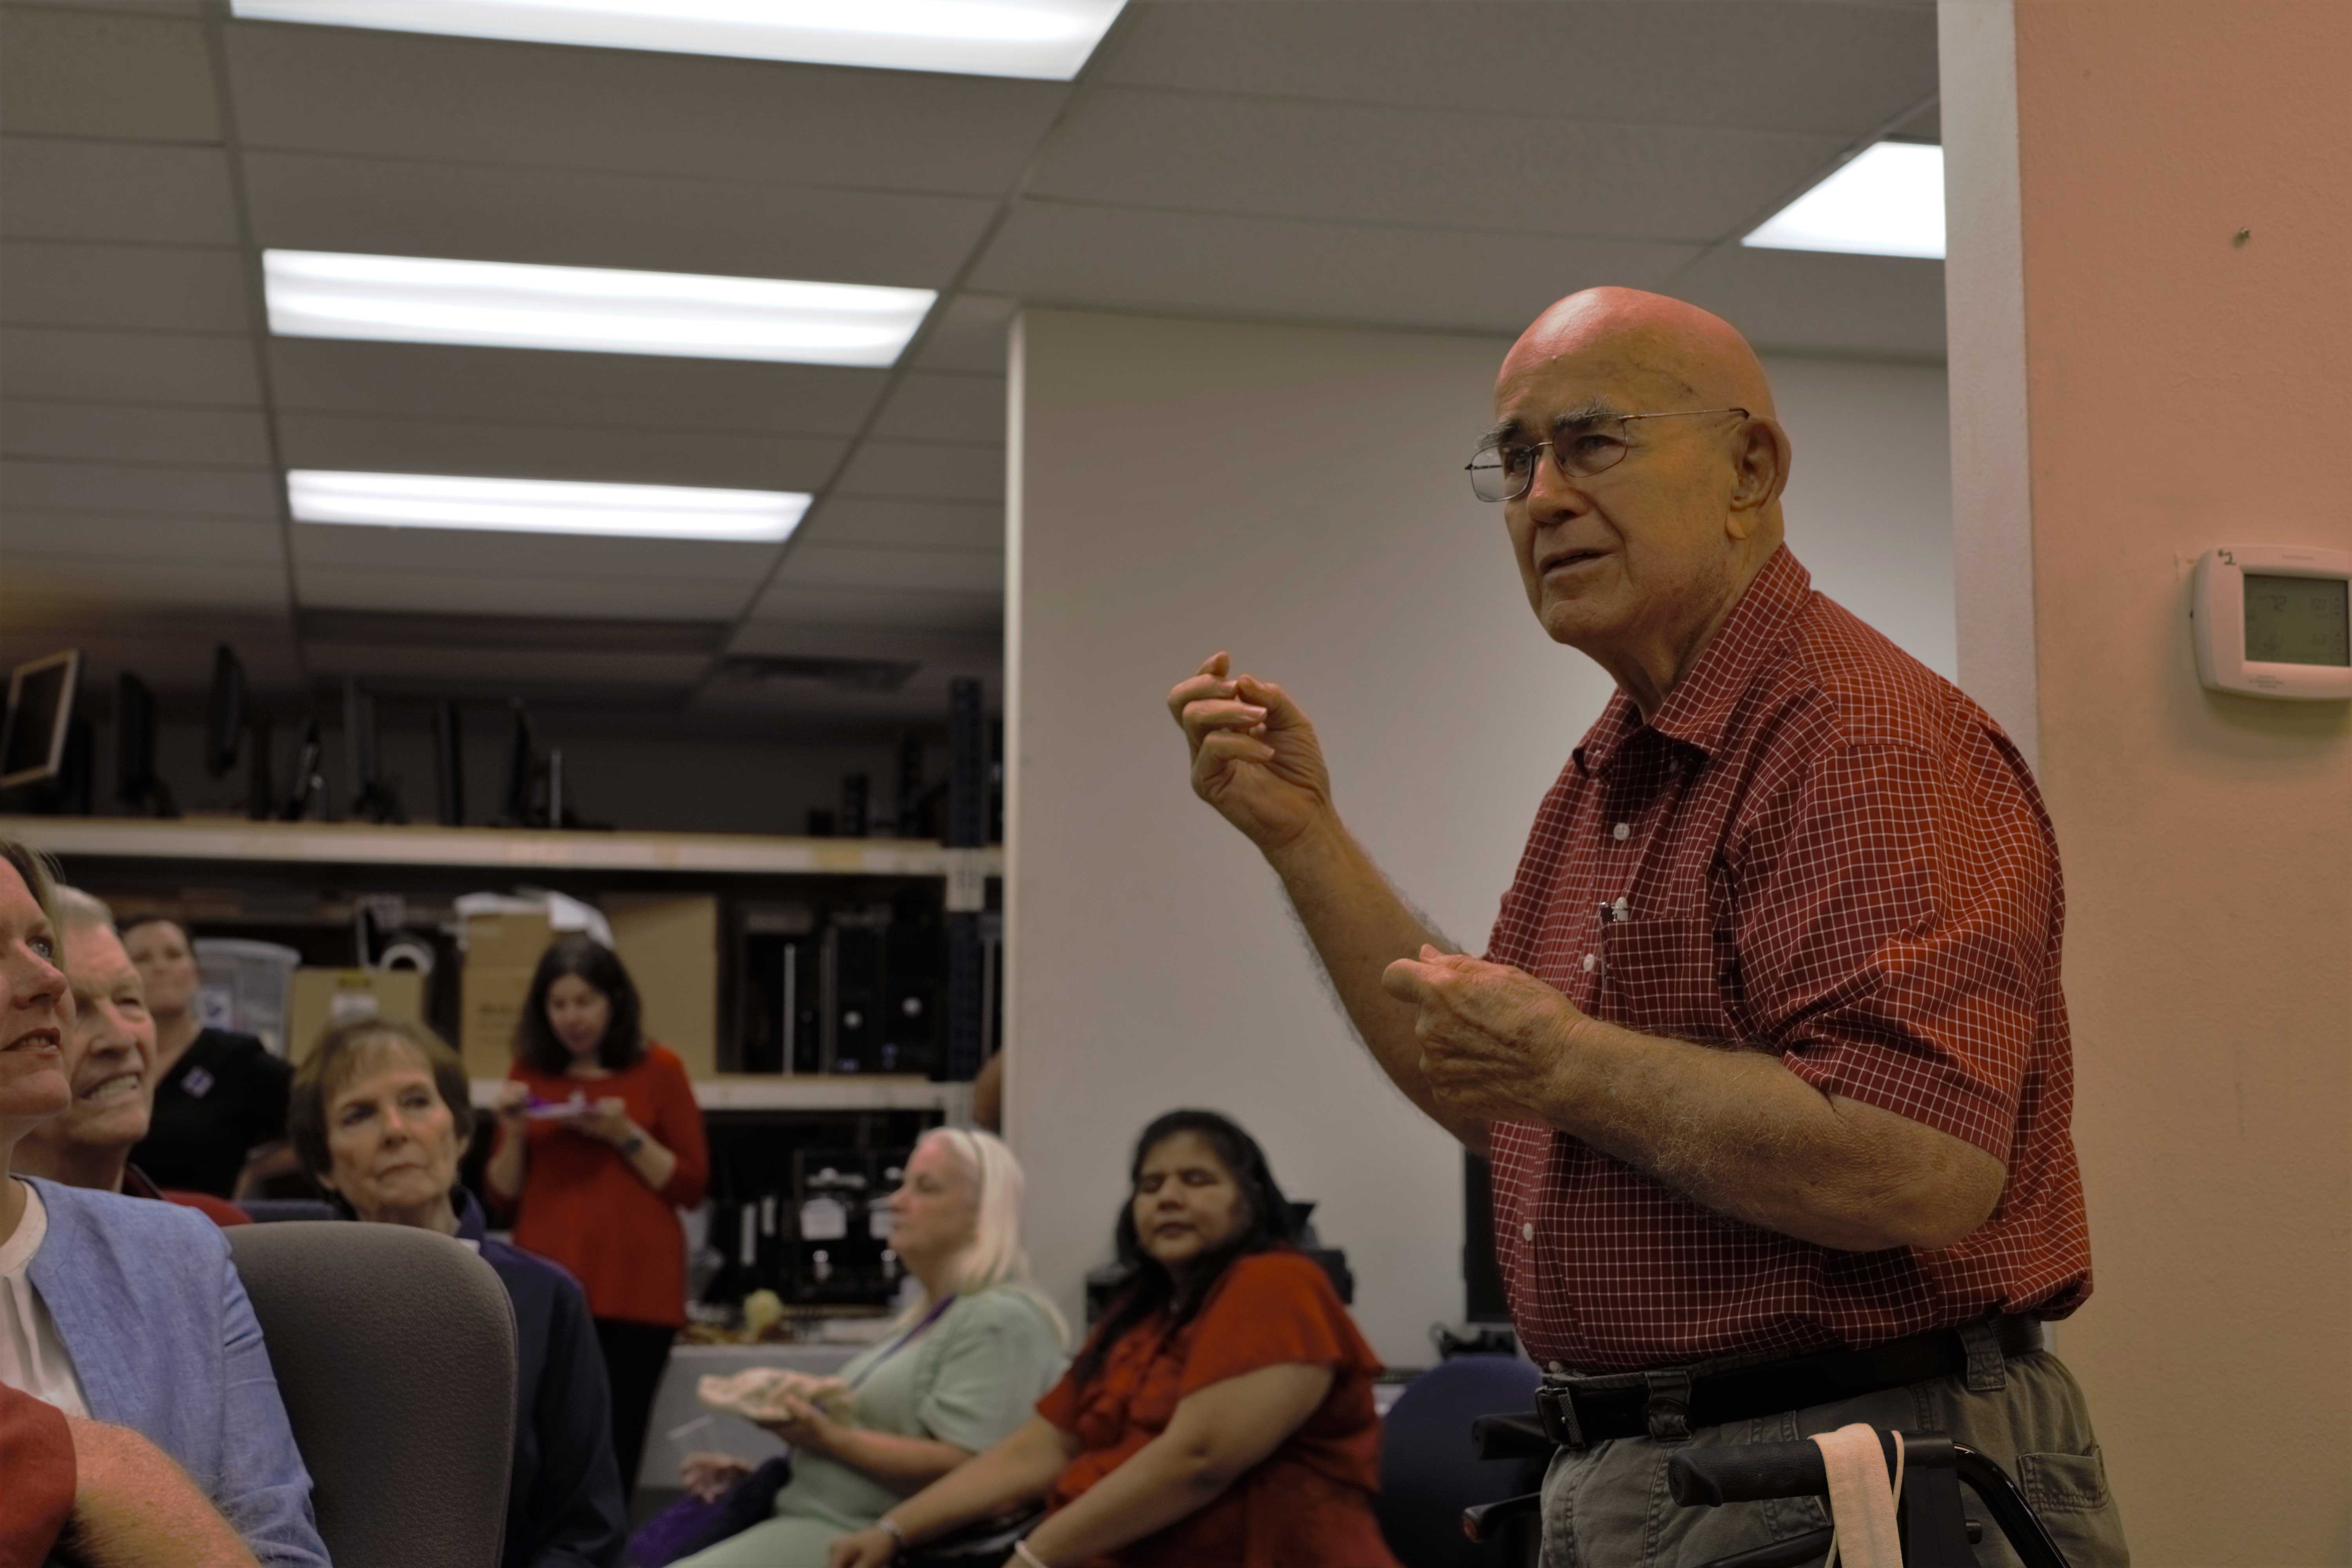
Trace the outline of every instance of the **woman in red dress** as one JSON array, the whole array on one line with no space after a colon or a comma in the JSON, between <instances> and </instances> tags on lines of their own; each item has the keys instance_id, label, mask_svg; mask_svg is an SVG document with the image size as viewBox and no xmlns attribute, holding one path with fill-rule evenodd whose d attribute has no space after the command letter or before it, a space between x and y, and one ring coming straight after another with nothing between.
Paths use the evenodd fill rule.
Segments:
<instances>
[{"instance_id":1,"label":"woman in red dress","mask_svg":"<svg viewBox=\"0 0 2352 1568\"><path fill-rule=\"evenodd\" d=\"M515 1213L514 1244L568 1269L586 1295L611 1385L614 1442L625 1498L634 1486L652 1404L685 1312L684 1232L676 1211L701 1203L709 1173L703 1120L681 1059L642 1032L638 993L617 956L590 937L572 933L555 940L541 960L518 1026L515 1059L499 1105L498 1138L485 1174L490 1199Z\"/></svg>"},{"instance_id":2,"label":"woman in red dress","mask_svg":"<svg viewBox=\"0 0 2352 1568\"><path fill-rule=\"evenodd\" d=\"M1116 1245L1130 1279L1066 1375L1021 1430L887 1513L877 1526L835 1542L828 1568L880 1568L903 1548L1042 1498L1050 1512L1008 1560L1013 1568L1397 1568L1373 1517L1381 1436L1371 1388L1380 1366L1320 1268L1292 1246L1296 1222L1255 1142L1215 1112L1181 1110L1156 1120L1139 1140Z\"/></svg>"}]
</instances>

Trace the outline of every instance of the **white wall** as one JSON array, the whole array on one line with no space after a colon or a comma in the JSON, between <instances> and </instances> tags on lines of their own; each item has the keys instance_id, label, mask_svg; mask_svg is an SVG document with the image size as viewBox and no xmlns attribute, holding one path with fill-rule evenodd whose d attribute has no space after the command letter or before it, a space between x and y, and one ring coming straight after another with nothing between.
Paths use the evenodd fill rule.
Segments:
<instances>
[{"instance_id":1,"label":"white wall","mask_svg":"<svg viewBox=\"0 0 2352 1568\"><path fill-rule=\"evenodd\" d=\"M1225 1109L1257 1134L1291 1192L1318 1201L1325 1238L1346 1248L1360 1282L1356 1313L1381 1353L1396 1364L1428 1361L1427 1325L1462 1314L1458 1150L1390 1089L1348 1035L1262 861L1189 791L1183 743L1162 706L1165 690L1218 647L1294 691L1319 724L1346 817L1407 895L1461 942L1481 946L1538 799L1610 691L1596 668L1544 637L1527 609L1495 510L1472 500L1461 471L1505 343L1486 339L1030 311L1013 346L1008 709L1010 1135L1030 1170L1033 1248L1046 1283L1075 1309L1082 1272L1106 1257L1130 1139L1152 1114L1183 1103ZM1822 581L1948 672L1952 637L1941 375L1933 369L1801 361L1778 368L1799 455L1791 535Z\"/></svg>"}]
</instances>

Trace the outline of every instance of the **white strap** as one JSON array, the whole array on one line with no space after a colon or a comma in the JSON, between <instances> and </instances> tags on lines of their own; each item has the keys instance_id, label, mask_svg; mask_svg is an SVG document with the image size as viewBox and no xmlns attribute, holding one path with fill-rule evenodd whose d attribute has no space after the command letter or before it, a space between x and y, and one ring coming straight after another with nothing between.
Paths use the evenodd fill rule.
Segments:
<instances>
[{"instance_id":1,"label":"white strap","mask_svg":"<svg viewBox=\"0 0 2352 1568\"><path fill-rule=\"evenodd\" d=\"M1858 1422L1812 1438L1823 1452L1834 1534L1825 1568L1903 1568L1896 1513L1905 1458L1901 1436L1895 1436L1895 1471L1890 1488L1884 1452L1876 1428Z\"/></svg>"}]
</instances>

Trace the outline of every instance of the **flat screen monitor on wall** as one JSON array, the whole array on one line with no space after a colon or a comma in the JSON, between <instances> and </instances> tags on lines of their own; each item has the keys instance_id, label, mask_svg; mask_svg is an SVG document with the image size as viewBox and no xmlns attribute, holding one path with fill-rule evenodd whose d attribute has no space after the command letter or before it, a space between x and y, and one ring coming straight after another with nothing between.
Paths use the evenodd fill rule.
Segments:
<instances>
[{"instance_id":1,"label":"flat screen monitor on wall","mask_svg":"<svg viewBox=\"0 0 2352 1568\"><path fill-rule=\"evenodd\" d=\"M10 674L5 718L0 721L0 788L57 779L65 763L68 729L79 688L82 659L80 650L68 650L18 665Z\"/></svg>"}]
</instances>

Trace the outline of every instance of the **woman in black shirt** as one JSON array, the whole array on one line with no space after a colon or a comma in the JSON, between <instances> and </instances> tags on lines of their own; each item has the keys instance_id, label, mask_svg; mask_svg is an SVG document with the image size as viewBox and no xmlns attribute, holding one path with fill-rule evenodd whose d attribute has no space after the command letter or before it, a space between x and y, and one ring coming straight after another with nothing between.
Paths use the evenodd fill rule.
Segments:
<instances>
[{"instance_id":1,"label":"woman in black shirt","mask_svg":"<svg viewBox=\"0 0 2352 1568\"><path fill-rule=\"evenodd\" d=\"M285 1137L290 1068L253 1036L205 1027L196 1016L195 999L200 978L187 931L178 922L160 916L127 921L121 932L126 949L142 975L157 1032L154 1104L148 1135L132 1152L131 1160L158 1185L233 1197L251 1154L259 1147L279 1143Z\"/></svg>"}]
</instances>

